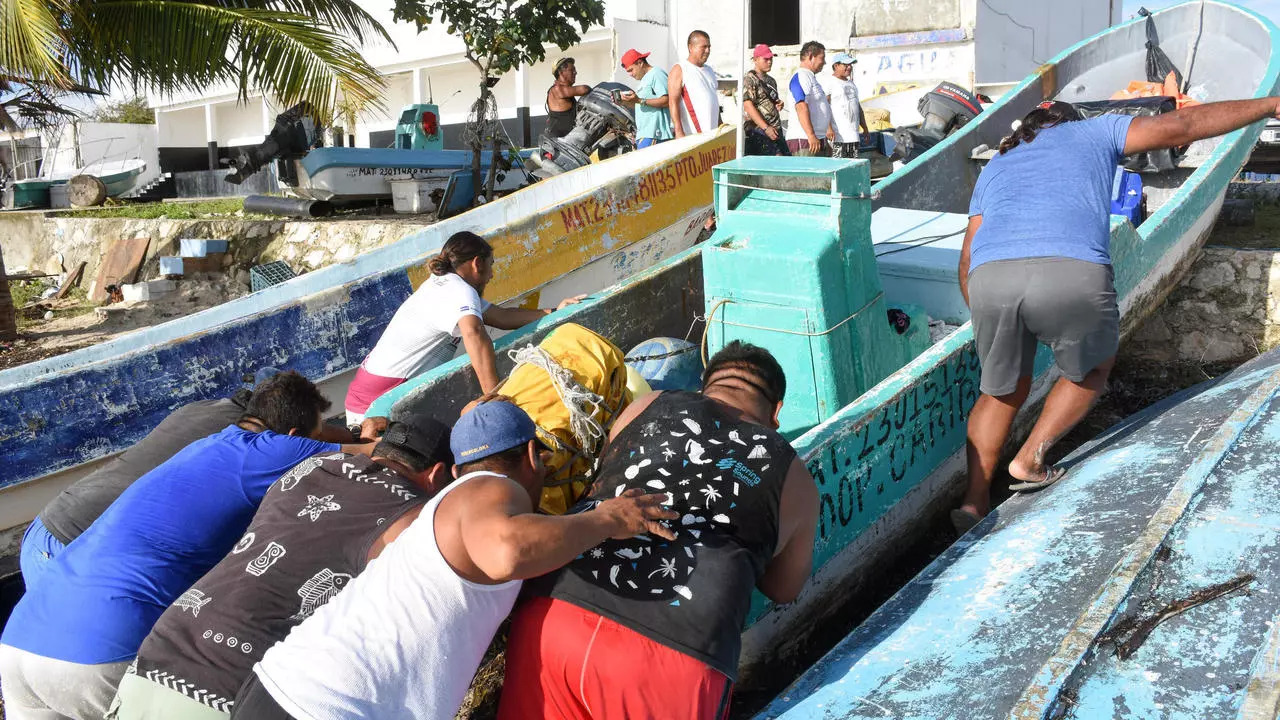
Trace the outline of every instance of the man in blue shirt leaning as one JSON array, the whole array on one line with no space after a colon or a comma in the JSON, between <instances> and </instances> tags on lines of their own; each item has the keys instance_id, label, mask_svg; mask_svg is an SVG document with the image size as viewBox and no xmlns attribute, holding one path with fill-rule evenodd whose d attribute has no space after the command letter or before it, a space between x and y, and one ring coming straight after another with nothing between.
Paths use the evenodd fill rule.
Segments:
<instances>
[{"instance_id":1,"label":"man in blue shirt leaning","mask_svg":"<svg viewBox=\"0 0 1280 720\"><path fill-rule=\"evenodd\" d=\"M668 106L668 74L662 69L652 67L647 60L649 52L641 53L635 49L628 49L621 59L622 68L640 84L634 94L624 97L624 102L635 105L635 113L637 148L643 148L675 138Z\"/></svg>"},{"instance_id":2,"label":"man in blue shirt leaning","mask_svg":"<svg viewBox=\"0 0 1280 720\"><path fill-rule=\"evenodd\" d=\"M320 453L368 452L374 444L340 445L315 440L322 430L322 413L330 404L313 384L295 372L285 372L257 386L240 420L218 433L195 442L134 482L92 525L52 561L42 582L18 602L0 638L0 689L6 709L17 717L101 718L106 712L118 683L158 616L229 551L243 534L265 492L278 479L308 472ZM245 560L245 573L266 574L285 550L269 545ZM219 598L207 597L188 602L192 615Z\"/></svg>"}]
</instances>

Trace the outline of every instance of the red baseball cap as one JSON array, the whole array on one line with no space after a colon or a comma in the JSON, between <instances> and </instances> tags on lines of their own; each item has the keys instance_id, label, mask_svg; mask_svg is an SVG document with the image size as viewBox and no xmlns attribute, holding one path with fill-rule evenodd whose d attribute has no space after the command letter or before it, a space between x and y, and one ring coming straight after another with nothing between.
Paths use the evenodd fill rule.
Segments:
<instances>
[{"instance_id":1,"label":"red baseball cap","mask_svg":"<svg viewBox=\"0 0 1280 720\"><path fill-rule=\"evenodd\" d=\"M754 47L753 54L753 58L770 58L774 57L774 54L767 44L758 44Z\"/></svg>"},{"instance_id":2,"label":"red baseball cap","mask_svg":"<svg viewBox=\"0 0 1280 720\"><path fill-rule=\"evenodd\" d=\"M621 59L621 65L624 70L634 64L639 60L647 58L651 53L648 52L642 53L633 48L626 51Z\"/></svg>"}]
</instances>

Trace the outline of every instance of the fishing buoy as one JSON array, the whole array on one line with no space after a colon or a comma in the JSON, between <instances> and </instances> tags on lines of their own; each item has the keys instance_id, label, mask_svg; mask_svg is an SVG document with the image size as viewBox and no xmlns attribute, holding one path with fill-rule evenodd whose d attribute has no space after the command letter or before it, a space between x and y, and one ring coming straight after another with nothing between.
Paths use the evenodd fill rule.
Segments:
<instances>
[{"instance_id":1,"label":"fishing buoy","mask_svg":"<svg viewBox=\"0 0 1280 720\"><path fill-rule=\"evenodd\" d=\"M678 390L697 391L700 387L703 368L698 345L678 338L660 337L643 341L631 349L626 355L626 363L644 379L652 390Z\"/></svg>"},{"instance_id":2,"label":"fishing buoy","mask_svg":"<svg viewBox=\"0 0 1280 720\"><path fill-rule=\"evenodd\" d=\"M632 397L633 401L652 391L652 389L644 378L631 365L626 365L626 371L627 377L626 386Z\"/></svg>"}]
</instances>

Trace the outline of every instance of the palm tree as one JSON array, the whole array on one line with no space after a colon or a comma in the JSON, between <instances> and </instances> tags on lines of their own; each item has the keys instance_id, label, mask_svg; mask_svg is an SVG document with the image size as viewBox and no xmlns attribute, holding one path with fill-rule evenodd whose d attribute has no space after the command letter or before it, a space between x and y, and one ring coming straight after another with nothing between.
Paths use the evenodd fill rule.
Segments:
<instances>
[{"instance_id":1,"label":"palm tree","mask_svg":"<svg viewBox=\"0 0 1280 720\"><path fill-rule=\"evenodd\" d=\"M355 102L376 105L383 85L380 74L361 57L358 46L369 40L391 41L384 28L352 0L0 0L0 92L26 86L56 90L126 87L167 95L179 92L203 92L215 86L237 87L242 100L259 91L287 106L306 100L328 117L339 94Z\"/></svg>"}]
</instances>

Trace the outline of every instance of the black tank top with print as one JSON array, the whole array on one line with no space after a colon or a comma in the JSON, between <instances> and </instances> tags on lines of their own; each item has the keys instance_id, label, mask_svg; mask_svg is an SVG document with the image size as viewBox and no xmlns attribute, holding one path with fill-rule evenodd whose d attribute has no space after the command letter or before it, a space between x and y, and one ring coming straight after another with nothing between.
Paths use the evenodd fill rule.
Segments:
<instances>
[{"instance_id":1,"label":"black tank top with print","mask_svg":"<svg viewBox=\"0 0 1280 720\"><path fill-rule=\"evenodd\" d=\"M134 672L218 710L228 713L239 688L268 648L339 592L365 567L371 546L391 522L427 501L427 494L408 479L362 455L336 453L308 458L271 485L247 530L231 552L171 605L162 615L139 650Z\"/></svg>"},{"instance_id":2,"label":"black tank top with print","mask_svg":"<svg viewBox=\"0 0 1280 720\"><path fill-rule=\"evenodd\" d=\"M783 483L796 452L776 431L733 418L718 402L697 393L664 392L610 443L591 497L578 506L579 511L632 488L668 493L680 519L668 523L678 536L673 542L649 534L622 541L608 540L578 557L568 567L534 583L532 591L587 608L735 678L741 638L753 590L774 554L779 532L779 506Z\"/></svg>"}]
</instances>

